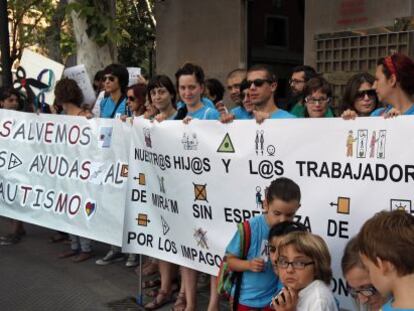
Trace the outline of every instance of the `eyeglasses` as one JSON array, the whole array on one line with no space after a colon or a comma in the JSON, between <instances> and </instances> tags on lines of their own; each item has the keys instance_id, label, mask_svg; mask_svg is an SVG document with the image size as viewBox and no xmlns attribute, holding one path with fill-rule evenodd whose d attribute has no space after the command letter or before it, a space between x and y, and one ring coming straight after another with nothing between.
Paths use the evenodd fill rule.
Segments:
<instances>
[{"instance_id":1,"label":"eyeglasses","mask_svg":"<svg viewBox=\"0 0 414 311\"><path fill-rule=\"evenodd\" d=\"M310 104L314 104L318 103L319 104L325 104L330 102L331 98L320 98L306 97L305 100L306 103Z\"/></svg>"},{"instance_id":2,"label":"eyeglasses","mask_svg":"<svg viewBox=\"0 0 414 311\"><path fill-rule=\"evenodd\" d=\"M304 80L290 79L289 80L289 85L293 84L297 84L304 83L306 82Z\"/></svg>"},{"instance_id":3,"label":"eyeglasses","mask_svg":"<svg viewBox=\"0 0 414 311\"><path fill-rule=\"evenodd\" d=\"M374 89L371 89L367 90L359 91L356 96L357 99L362 99L366 97L364 96L368 96L371 99L376 98L376 91Z\"/></svg>"},{"instance_id":4,"label":"eyeglasses","mask_svg":"<svg viewBox=\"0 0 414 311\"><path fill-rule=\"evenodd\" d=\"M370 285L364 288L356 289L353 288L348 285L347 288L348 293L354 298L356 299L358 295L359 294L360 294L366 297L370 297L376 295L378 292L374 286Z\"/></svg>"},{"instance_id":5,"label":"eyeglasses","mask_svg":"<svg viewBox=\"0 0 414 311\"><path fill-rule=\"evenodd\" d=\"M131 101L135 101L137 98L133 96L128 96L128 100Z\"/></svg>"},{"instance_id":6,"label":"eyeglasses","mask_svg":"<svg viewBox=\"0 0 414 311\"><path fill-rule=\"evenodd\" d=\"M306 262L300 260L296 261L292 261L290 262L283 259L278 259L276 262L277 267L284 269L286 269L291 265L293 269L300 270L306 269L305 268L306 266L314 264L314 261Z\"/></svg>"},{"instance_id":7,"label":"eyeglasses","mask_svg":"<svg viewBox=\"0 0 414 311\"><path fill-rule=\"evenodd\" d=\"M256 87L260 87L264 85L264 83L269 83L269 84L273 82L272 80L266 79L257 79L253 80L248 80L247 79L246 84L249 89L253 83L255 86Z\"/></svg>"},{"instance_id":8,"label":"eyeglasses","mask_svg":"<svg viewBox=\"0 0 414 311\"><path fill-rule=\"evenodd\" d=\"M115 81L115 77L111 75L107 75L103 77L103 81L109 80L110 82L114 82Z\"/></svg>"}]
</instances>

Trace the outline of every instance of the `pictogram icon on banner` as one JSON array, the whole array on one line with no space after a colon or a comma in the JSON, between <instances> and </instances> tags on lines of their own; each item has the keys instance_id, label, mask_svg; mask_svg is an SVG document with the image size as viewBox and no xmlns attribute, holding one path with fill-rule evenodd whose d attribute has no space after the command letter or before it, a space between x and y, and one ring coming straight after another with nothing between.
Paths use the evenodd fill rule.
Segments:
<instances>
[{"instance_id":1,"label":"pictogram icon on banner","mask_svg":"<svg viewBox=\"0 0 414 311\"><path fill-rule=\"evenodd\" d=\"M399 199L391 199L390 202L390 209L393 210L402 210L412 214L414 214L414 209L413 209L411 200Z\"/></svg>"},{"instance_id":2,"label":"pictogram icon on banner","mask_svg":"<svg viewBox=\"0 0 414 311\"><path fill-rule=\"evenodd\" d=\"M126 164L122 164L121 168L121 172L120 173L121 177L128 177L128 165Z\"/></svg>"},{"instance_id":3,"label":"pictogram icon on banner","mask_svg":"<svg viewBox=\"0 0 414 311\"><path fill-rule=\"evenodd\" d=\"M350 198L346 197L338 197L337 199L337 203L330 202L330 206L337 206L337 213L340 214L350 214Z\"/></svg>"},{"instance_id":4,"label":"pictogram icon on banner","mask_svg":"<svg viewBox=\"0 0 414 311\"><path fill-rule=\"evenodd\" d=\"M193 183L194 187L194 193L195 197L194 201L198 200L203 201L204 201L208 202L207 197L207 190L206 188L207 184L197 184Z\"/></svg>"},{"instance_id":5,"label":"pictogram icon on banner","mask_svg":"<svg viewBox=\"0 0 414 311\"><path fill-rule=\"evenodd\" d=\"M162 216L160 216L161 218L163 233L165 235L169 232L170 228L170 227L166 221Z\"/></svg>"},{"instance_id":6,"label":"pictogram icon on banner","mask_svg":"<svg viewBox=\"0 0 414 311\"><path fill-rule=\"evenodd\" d=\"M137 223L138 226L142 226L147 227L150 222L150 221L147 214L141 213L139 213L137 219L136 217Z\"/></svg>"},{"instance_id":7,"label":"pictogram icon on banner","mask_svg":"<svg viewBox=\"0 0 414 311\"><path fill-rule=\"evenodd\" d=\"M224 137L217 150L218 153L235 153L235 151L234 146L230 137L228 133L226 133L226 134Z\"/></svg>"},{"instance_id":8,"label":"pictogram icon on banner","mask_svg":"<svg viewBox=\"0 0 414 311\"><path fill-rule=\"evenodd\" d=\"M139 185L145 186L146 184L146 179L145 174L141 173L139 173L137 177L133 177L134 180L137 180Z\"/></svg>"},{"instance_id":9,"label":"pictogram icon on banner","mask_svg":"<svg viewBox=\"0 0 414 311\"><path fill-rule=\"evenodd\" d=\"M22 164L22 161L12 152L10 155L8 166L8 170L12 170L12 169L16 168Z\"/></svg>"},{"instance_id":10,"label":"pictogram icon on banner","mask_svg":"<svg viewBox=\"0 0 414 311\"><path fill-rule=\"evenodd\" d=\"M209 249L207 242L207 235L206 237L207 231L202 229L203 228L199 228L195 230L193 235L194 237L197 242L197 246L199 246L204 249Z\"/></svg>"},{"instance_id":11,"label":"pictogram icon on banner","mask_svg":"<svg viewBox=\"0 0 414 311\"><path fill-rule=\"evenodd\" d=\"M99 135L98 144L100 148L110 148L112 139L113 128L111 127L101 127L99 133Z\"/></svg>"}]
</instances>

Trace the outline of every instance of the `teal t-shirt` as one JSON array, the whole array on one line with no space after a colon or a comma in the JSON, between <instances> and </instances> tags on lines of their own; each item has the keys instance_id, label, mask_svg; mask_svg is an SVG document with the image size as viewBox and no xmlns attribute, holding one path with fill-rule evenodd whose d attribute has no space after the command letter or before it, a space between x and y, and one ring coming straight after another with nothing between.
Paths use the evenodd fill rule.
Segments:
<instances>
[{"instance_id":1,"label":"teal t-shirt","mask_svg":"<svg viewBox=\"0 0 414 311\"><path fill-rule=\"evenodd\" d=\"M246 120L251 119L253 118L252 114L247 111L244 107L240 106L231 109L230 113L234 115L236 120Z\"/></svg>"},{"instance_id":2,"label":"teal t-shirt","mask_svg":"<svg viewBox=\"0 0 414 311\"><path fill-rule=\"evenodd\" d=\"M385 113L391 110L393 106L389 105L387 107L383 108L379 108L373 111L370 116L381 116ZM414 115L414 105L413 105L402 115Z\"/></svg>"},{"instance_id":3,"label":"teal t-shirt","mask_svg":"<svg viewBox=\"0 0 414 311\"><path fill-rule=\"evenodd\" d=\"M381 307L380 311L413 311L414 309L414 305L413 308L405 309L407 308L401 309L403 308L395 308L392 306L393 300L389 300L388 302Z\"/></svg>"},{"instance_id":4,"label":"teal t-shirt","mask_svg":"<svg viewBox=\"0 0 414 311\"><path fill-rule=\"evenodd\" d=\"M292 118L296 118L296 116L282 109L278 109L278 110L271 114L270 119L281 119Z\"/></svg>"},{"instance_id":5,"label":"teal t-shirt","mask_svg":"<svg viewBox=\"0 0 414 311\"><path fill-rule=\"evenodd\" d=\"M239 300L240 304L255 308L261 308L269 306L273 295L277 292L278 284L278 279L273 270L272 265L267 253L268 236L270 228L267 223L264 215L260 215L249 220L251 231L251 240L249 250L247 256L247 260L251 260L255 258L261 257L266 261L264 271L260 272L244 271L243 273ZM239 257L240 253L240 233L237 231L230 242L226 249L226 253L232 254Z\"/></svg>"},{"instance_id":6,"label":"teal t-shirt","mask_svg":"<svg viewBox=\"0 0 414 311\"><path fill-rule=\"evenodd\" d=\"M188 116L194 119L207 120L218 120L220 117L220 113L215 109L205 106L203 106L203 107L193 112L188 112L187 115Z\"/></svg>"}]
</instances>

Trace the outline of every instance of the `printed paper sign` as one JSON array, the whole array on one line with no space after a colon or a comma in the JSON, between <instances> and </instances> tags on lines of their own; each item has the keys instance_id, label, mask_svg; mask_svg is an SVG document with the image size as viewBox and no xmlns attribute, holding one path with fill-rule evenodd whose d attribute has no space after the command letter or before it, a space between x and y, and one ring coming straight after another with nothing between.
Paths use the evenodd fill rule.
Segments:
<instances>
[{"instance_id":1,"label":"printed paper sign","mask_svg":"<svg viewBox=\"0 0 414 311\"><path fill-rule=\"evenodd\" d=\"M67 68L64 70L63 75L68 78L75 80L80 88L81 88L84 98L84 103L90 105L91 107L94 103L96 99L95 93L93 89L92 85L85 67L82 63L81 65L79 65Z\"/></svg>"}]
</instances>

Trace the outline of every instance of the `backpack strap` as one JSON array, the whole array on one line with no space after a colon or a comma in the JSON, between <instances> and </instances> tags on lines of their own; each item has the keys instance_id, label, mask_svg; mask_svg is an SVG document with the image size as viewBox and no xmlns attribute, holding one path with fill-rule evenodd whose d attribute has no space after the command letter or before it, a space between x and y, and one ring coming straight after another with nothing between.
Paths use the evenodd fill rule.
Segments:
<instances>
[{"instance_id":1,"label":"backpack strap","mask_svg":"<svg viewBox=\"0 0 414 311\"><path fill-rule=\"evenodd\" d=\"M242 223L238 224L238 229L240 236L240 259L245 260L247 259L248 252L250 247L251 239L251 229L250 224L247 220ZM239 272L236 279L235 283L236 283L234 296L233 299L233 311L237 311L239 301L243 272Z\"/></svg>"}]
</instances>

